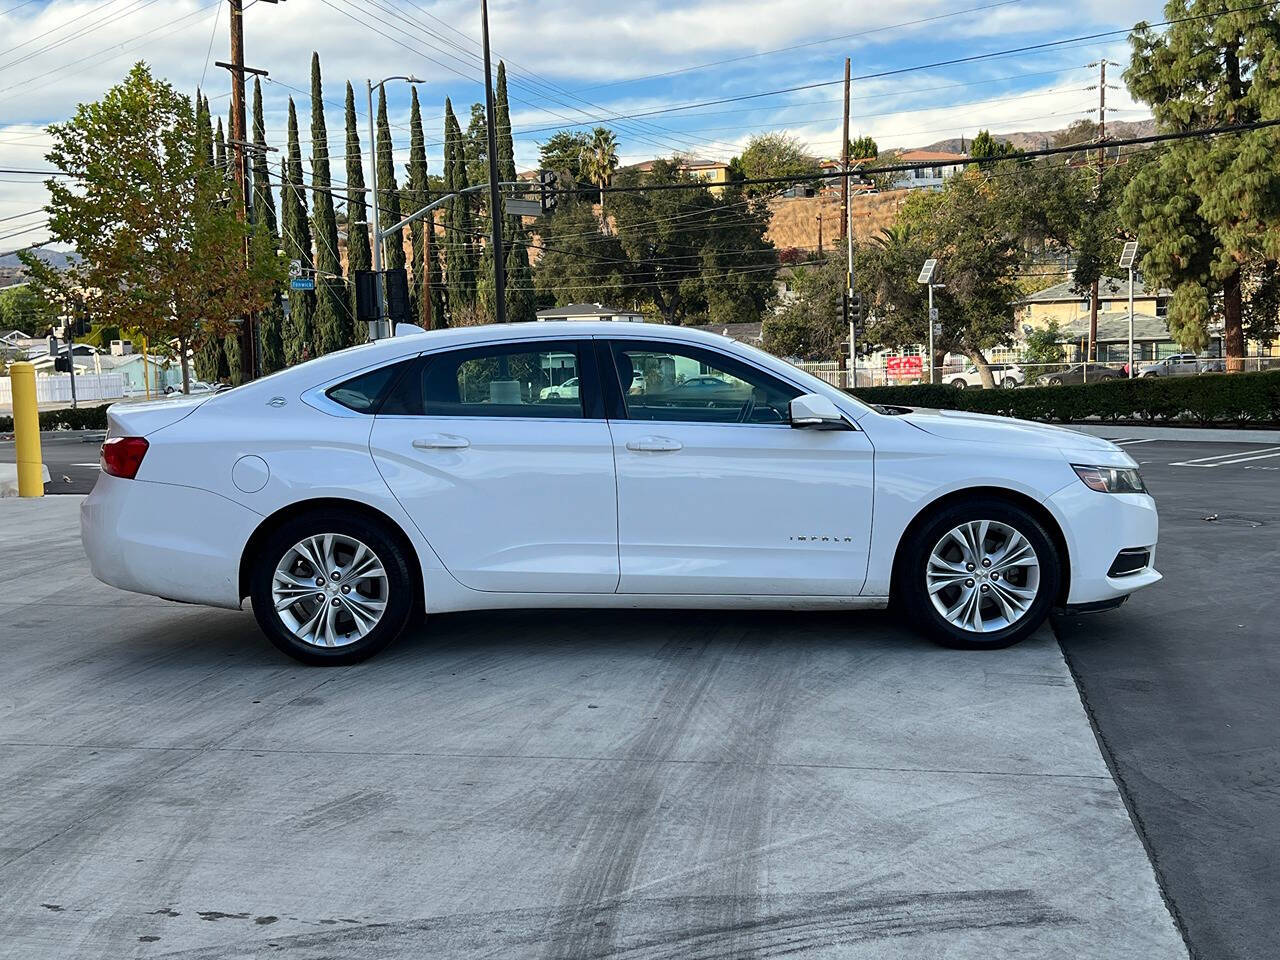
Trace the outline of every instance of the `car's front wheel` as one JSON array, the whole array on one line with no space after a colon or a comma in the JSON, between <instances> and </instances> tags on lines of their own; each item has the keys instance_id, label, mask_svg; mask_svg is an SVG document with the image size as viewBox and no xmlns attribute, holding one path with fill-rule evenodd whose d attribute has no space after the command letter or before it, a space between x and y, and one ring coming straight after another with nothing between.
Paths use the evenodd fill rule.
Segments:
<instances>
[{"instance_id":1,"label":"car's front wheel","mask_svg":"<svg viewBox=\"0 0 1280 960\"><path fill-rule=\"evenodd\" d=\"M965 380L961 378L958 378L952 381L952 386L957 389L962 390L967 389L967 384Z\"/></svg>"},{"instance_id":2,"label":"car's front wheel","mask_svg":"<svg viewBox=\"0 0 1280 960\"><path fill-rule=\"evenodd\" d=\"M917 528L903 545L897 587L903 607L928 634L944 645L970 649L993 649L1016 644L1036 630L1046 618L1060 587L1061 561L1053 541L1037 519L1017 505L995 498L979 498L946 506Z\"/></svg>"},{"instance_id":3,"label":"car's front wheel","mask_svg":"<svg viewBox=\"0 0 1280 960\"><path fill-rule=\"evenodd\" d=\"M292 518L271 532L259 546L251 574L250 588L253 610L261 628L276 647L297 660L314 665L339 665L359 662L382 650L402 632L413 610L414 596L411 567L403 547L381 525L365 518L326 509Z\"/></svg>"}]
</instances>

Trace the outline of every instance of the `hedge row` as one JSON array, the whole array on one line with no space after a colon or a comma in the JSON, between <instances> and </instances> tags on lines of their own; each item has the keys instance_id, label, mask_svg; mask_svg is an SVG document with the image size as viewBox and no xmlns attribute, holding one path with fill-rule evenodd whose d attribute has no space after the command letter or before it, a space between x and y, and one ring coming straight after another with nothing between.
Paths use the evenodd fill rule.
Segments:
<instances>
[{"instance_id":1,"label":"hedge row","mask_svg":"<svg viewBox=\"0 0 1280 960\"><path fill-rule=\"evenodd\" d=\"M94 407L83 407L41 411L39 417L41 430L79 429L105 430L107 426L106 411L109 403ZM12 416L0 416L0 433L12 433L14 426Z\"/></svg>"},{"instance_id":2,"label":"hedge row","mask_svg":"<svg viewBox=\"0 0 1280 960\"><path fill-rule=\"evenodd\" d=\"M1161 423L1280 426L1280 370L1260 373L1203 375L1175 378L1147 378L1108 380L1092 384L985 390L961 390L945 385L894 386L859 389L849 392L868 403L973 411L1040 421L1075 422L1093 419Z\"/></svg>"}]
</instances>

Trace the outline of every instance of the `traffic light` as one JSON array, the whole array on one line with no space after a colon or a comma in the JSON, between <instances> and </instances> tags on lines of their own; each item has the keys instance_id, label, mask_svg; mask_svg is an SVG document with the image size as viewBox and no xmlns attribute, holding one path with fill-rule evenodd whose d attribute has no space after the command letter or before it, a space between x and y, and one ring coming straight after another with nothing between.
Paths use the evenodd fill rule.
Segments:
<instances>
[{"instance_id":1,"label":"traffic light","mask_svg":"<svg viewBox=\"0 0 1280 960\"><path fill-rule=\"evenodd\" d=\"M859 330L862 326L864 321L863 306L863 302L860 294L854 293L849 300L849 321L853 323Z\"/></svg>"},{"instance_id":2,"label":"traffic light","mask_svg":"<svg viewBox=\"0 0 1280 960\"><path fill-rule=\"evenodd\" d=\"M387 316L391 323L411 323L411 314L409 293L406 270L400 268L386 271L386 290Z\"/></svg>"},{"instance_id":3,"label":"traffic light","mask_svg":"<svg viewBox=\"0 0 1280 960\"><path fill-rule=\"evenodd\" d=\"M540 204L543 215L551 214L556 207L557 199L556 187L557 177L554 171L542 168L538 173L539 184Z\"/></svg>"},{"instance_id":4,"label":"traffic light","mask_svg":"<svg viewBox=\"0 0 1280 960\"><path fill-rule=\"evenodd\" d=\"M377 274L370 270L357 270L354 277L356 296L357 322L374 322L378 320Z\"/></svg>"},{"instance_id":5,"label":"traffic light","mask_svg":"<svg viewBox=\"0 0 1280 960\"><path fill-rule=\"evenodd\" d=\"M54 367L55 371L61 373L71 373L71 354L69 345L67 354L59 353L55 356Z\"/></svg>"}]
</instances>

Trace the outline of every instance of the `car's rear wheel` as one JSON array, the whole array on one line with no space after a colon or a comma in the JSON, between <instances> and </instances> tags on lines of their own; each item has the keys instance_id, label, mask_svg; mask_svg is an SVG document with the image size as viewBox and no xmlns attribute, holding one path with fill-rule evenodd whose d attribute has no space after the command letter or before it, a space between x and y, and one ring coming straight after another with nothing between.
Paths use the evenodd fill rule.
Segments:
<instances>
[{"instance_id":1,"label":"car's rear wheel","mask_svg":"<svg viewBox=\"0 0 1280 960\"><path fill-rule=\"evenodd\" d=\"M967 384L966 381L960 378L958 378L952 381L952 386L959 390L963 390L967 388Z\"/></svg>"},{"instance_id":2,"label":"car's rear wheel","mask_svg":"<svg viewBox=\"0 0 1280 960\"><path fill-rule=\"evenodd\" d=\"M1064 384L1064 379L1060 376L1053 376L1055 377L1050 377L1048 381L1049 385L1060 386Z\"/></svg>"},{"instance_id":3,"label":"car's rear wheel","mask_svg":"<svg viewBox=\"0 0 1280 960\"><path fill-rule=\"evenodd\" d=\"M917 528L904 544L898 574L898 589L903 607L932 638L945 645L969 649L993 649L1015 644L1034 632L1047 617L1059 588L1062 563L1052 539L1033 515L1016 505L999 499L986 497L948 505Z\"/></svg>"},{"instance_id":4,"label":"car's rear wheel","mask_svg":"<svg viewBox=\"0 0 1280 960\"><path fill-rule=\"evenodd\" d=\"M1001 383L1001 387L1007 389L1016 388L1018 384L1017 380L1011 377L1005 377Z\"/></svg>"},{"instance_id":5,"label":"car's rear wheel","mask_svg":"<svg viewBox=\"0 0 1280 960\"><path fill-rule=\"evenodd\" d=\"M254 613L263 631L277 648L301 662L316 665L352 664L366 659L388 645L402 632L412 612L414 597L410 565L401 544L377 522L332 511L318 511L287 520L260 543L251 574L250 590Z\"/></svg>"}]
</instances>

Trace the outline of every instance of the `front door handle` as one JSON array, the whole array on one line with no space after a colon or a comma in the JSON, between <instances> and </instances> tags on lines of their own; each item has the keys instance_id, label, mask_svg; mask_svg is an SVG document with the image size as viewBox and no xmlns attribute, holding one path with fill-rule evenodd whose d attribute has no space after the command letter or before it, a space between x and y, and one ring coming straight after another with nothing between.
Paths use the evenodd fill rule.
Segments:
<instances>
[{"instance_id":1,"label":"front door handle","mask_svg":"<svg viewBox=\"0 0 1280 960\"><path fill-rule=\"evenodd\" d=\"M417 449L459 449L469 447L470 443L466 438L454 435L438 434L413 440L412 446Z\"/></svg>"},{"instance_id":2,"label":"front door handle","mask_svg":"<svg viewBox=\"0 0 1280 960\"><path fill-rule=\"evenodd\" d=\"M657 436L648 436L628 441L626 445L627 449L634 451L647 452L669 452L681 450L683 446L679 441L669 438Z\"/></svg>"}]
</instances>

